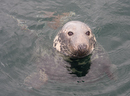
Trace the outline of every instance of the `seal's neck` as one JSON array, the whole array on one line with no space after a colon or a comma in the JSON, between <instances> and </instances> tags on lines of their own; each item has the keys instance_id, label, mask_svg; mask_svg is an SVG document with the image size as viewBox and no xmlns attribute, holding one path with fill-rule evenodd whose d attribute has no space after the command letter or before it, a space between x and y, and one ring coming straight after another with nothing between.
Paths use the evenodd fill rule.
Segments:
<instances>
[{"instance_id":1,"label":"seal's neck","mask_svg":"<svg viewBox=\"0 0 130 96\"><path fill-rule=\"evenodd\" d=\"M88 72L90 68L91 62L90 58L91 60L91 55L89 55L83 58L70 58L68 57L63 60L67 61L69 64L69 66L66 66L67 68L70 72L70 74L74 74L78 76L79 77L85 76Z\"/></svg>"}]
</instances>

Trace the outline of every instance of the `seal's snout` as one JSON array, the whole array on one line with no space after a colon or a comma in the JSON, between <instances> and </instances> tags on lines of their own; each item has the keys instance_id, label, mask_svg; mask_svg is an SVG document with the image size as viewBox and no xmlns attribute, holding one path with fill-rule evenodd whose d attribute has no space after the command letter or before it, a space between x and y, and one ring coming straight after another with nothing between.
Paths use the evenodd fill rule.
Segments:
<instances>
[{"instance_id":1,"label":"seal's snout","mask_svg":"<svg viewBox=\"0 0 130 96\"><path fill-rule=\"evenodd\" d=\"M82 44L78 45L78 51L81 52L85 52L87 49L87 45L84 44L80 45Z\"/></svg>"},{"instance_id":2,"label":"seal's snout","mask_svg":"<svg viewBox=\"0 0 130 96\"><path fill-rule=\"evenodd\" d=\"M85 44L81 44L79 45L78 45L76 49L74 47L75 50L72 51L73 56L79 58L86 56L88 51L87 49L87 45Z\"/></svg>"}]
</instances>

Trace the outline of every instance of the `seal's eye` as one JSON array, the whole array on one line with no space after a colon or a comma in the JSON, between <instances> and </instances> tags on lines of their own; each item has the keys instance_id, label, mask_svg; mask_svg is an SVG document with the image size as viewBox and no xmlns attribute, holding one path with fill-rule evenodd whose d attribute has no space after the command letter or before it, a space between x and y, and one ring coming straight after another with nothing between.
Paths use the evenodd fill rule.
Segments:
<instances>
[{"instance_id":1,"label":"seal's eye","mask_svg":"<svg viewBox=\"0 0 130 96\"><path fill-rule=\"evenodd\" d=\"M90 35L90 31L87 31L85 34L89 36Z\"/></svg>"},{"instance_id":2,"label":"seal's eye","mask_svg":"<svg viewBox=\"0 0 130 96\"><path fill-rule=\"evenodd\" d=\"M73 36L71 35L75 34L71 31L69 31L68 34L69 36Z\"/></svg>"}]
</instances>

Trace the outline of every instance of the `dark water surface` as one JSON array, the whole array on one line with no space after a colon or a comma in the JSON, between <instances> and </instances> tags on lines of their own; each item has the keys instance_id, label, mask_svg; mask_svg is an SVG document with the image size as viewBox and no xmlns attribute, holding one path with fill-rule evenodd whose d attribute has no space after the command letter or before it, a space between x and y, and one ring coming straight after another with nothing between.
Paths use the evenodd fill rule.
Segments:
<instances>
[{"instance_id":1,"label":"dark water surface","mask_svg":"<svg viewBox=\"0 0 130 96\"><path fill-rule=\"evenodd\" d=\"M0 0L0 96L130 96L130 0L70 0L12 0ZM92 30L95 35L98 42L103 46L110 56L111 62L117 66L117 70L118 72L116 80L110 80L107 76L96 82L85 84L87 83L68 83L52 81L49 81L39 89L34 89L28 90L23 84L25 78L34 70L36 66L34 58L32 59L37 46L37 43L43 47L44 52L48 52L48 51L52 50L52 43L55 36L59 29L55 30L48 27L46 23L53 19L44 15L44 11L51 12L56 12L60 14L67 12L71 12L69 11L75 12L75 16L72 17L71 20L79 20L84 22L88 24Z\"/></svg>"}]
</instances>

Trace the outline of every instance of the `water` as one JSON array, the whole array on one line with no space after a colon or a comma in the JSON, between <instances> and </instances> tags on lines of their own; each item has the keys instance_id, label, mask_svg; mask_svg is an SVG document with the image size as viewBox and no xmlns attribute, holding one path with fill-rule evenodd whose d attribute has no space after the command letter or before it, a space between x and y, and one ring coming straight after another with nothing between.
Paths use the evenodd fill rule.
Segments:
<instances>
[{"instance_id":1,"label":"water","mask_svg":"<svg viewBox=\"0 0 130 96\"><path fill-rule=\"evenodd\" d=\"M130 11L129 12L130 6L130 1L128 0L85 0L80 1L74 0L71 1L65 0L64 1L58 0L5 0L0 0L0 96L130 96L130 86L129 88L130 81L129 77L130 77L130 44ZM54 37L60 28L55 30L47 26L47 22L52 20L51 16L50 18L45 16L44 11L51 12L56 12L60 14L71 11L77 14L70 19L73 20L79 20L84 22L88 24L91 28L96 37L97 41L103 46L110 56L111 62L117 66L118 76L117 80L110 80L107 76L96 82L91 83L87 84L83 83L76 83L72 84L68 83L64 83L53 81L49 81L44 85L40 88L36 89L32 89L30 90L23 85L24 79L31 73L32 73L36 66L35 61L32 57L37 46L37 43L43 47L45 52L49 52L52 48L52 44Z\"/></svg>"}]
</instances>

